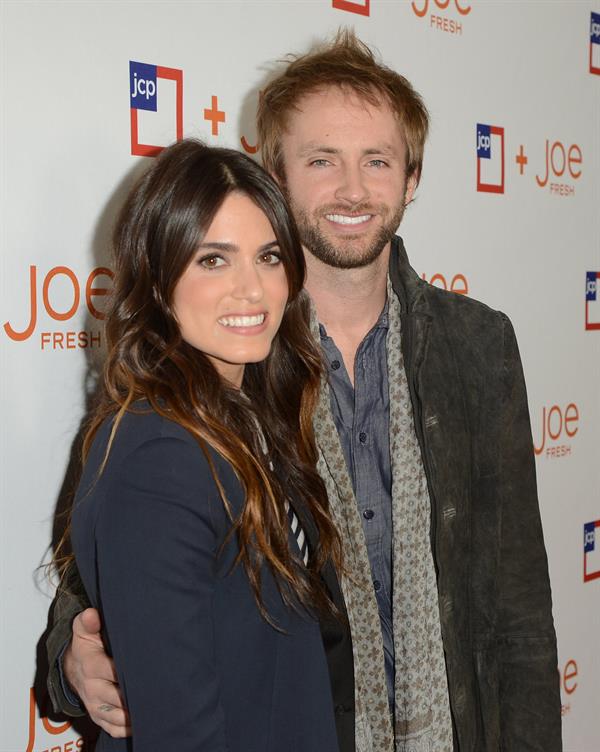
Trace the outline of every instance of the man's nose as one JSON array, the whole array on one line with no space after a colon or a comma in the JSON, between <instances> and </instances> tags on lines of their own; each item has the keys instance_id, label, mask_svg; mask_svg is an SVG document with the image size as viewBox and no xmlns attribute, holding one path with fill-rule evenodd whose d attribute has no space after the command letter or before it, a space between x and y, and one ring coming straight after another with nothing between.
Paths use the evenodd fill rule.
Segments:
<instances>
[{"instance_id":1,"label":"man's nose","mask_svg":"<svg viewBox=\"0 0 600 752\"><path fill-rule=\"evenodd\" d=\"M368 199L369 194L366 182L366 177L358 164L357 166L347 165L342 168L340 183L335 193L336 199L352 204L357 204Z\"/></svg>"}]
</instances>

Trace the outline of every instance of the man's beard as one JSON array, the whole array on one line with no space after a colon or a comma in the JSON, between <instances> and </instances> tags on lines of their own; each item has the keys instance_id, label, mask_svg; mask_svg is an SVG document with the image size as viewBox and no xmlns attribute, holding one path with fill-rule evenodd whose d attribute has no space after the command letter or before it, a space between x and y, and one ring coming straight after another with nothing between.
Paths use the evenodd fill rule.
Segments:
<instances>
[{"instance_id":1,"label":"man's beard","mask_svg":"<svg viewBox=\"0 0 600 752\"><path fill-rule=\"evenodd\" d=\"M358 230L355 236L340 237L333 241L328 239L319 227L319 220L326 221L325 214L347 214L349 209L336 206L321 208L311 217L307 212L296 208L288 194L303 245L312 255L328 266L340 269L350 269L366 267L376 260L393 237L402 219L405 208L404 199L394 210L393 214L386 219L390 212L389 206L383 205L376 206L364 204L352 208L352 215L371 214L385 219L372 239L364 246L365 241L361 237L365 232Z\"/></svg>"}]
</instances>

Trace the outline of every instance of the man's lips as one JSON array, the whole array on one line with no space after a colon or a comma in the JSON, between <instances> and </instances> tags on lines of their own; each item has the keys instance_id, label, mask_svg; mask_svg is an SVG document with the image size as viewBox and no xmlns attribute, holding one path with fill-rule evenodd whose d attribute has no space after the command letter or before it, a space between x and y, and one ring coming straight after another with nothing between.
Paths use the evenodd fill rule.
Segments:
<instances>
[{"instance_id":1,"label":"man's lips","mask_svg":"<svg viewBox=\"0 0 600 752\"><path fill-rule=\"evenodd\" d=\"M327 220L332 223L344 227L359 227L372 219L373 214L367 213L357 215L353 215L338 213L328 213L324 215Z\"/></svg>"}]
</instances>

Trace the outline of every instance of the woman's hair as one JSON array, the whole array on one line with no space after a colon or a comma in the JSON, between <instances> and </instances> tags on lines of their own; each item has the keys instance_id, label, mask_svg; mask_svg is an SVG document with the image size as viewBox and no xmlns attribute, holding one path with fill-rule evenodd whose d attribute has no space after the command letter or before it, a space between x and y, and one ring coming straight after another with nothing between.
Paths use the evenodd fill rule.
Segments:
<instances>
[{"instance_id":1,"label":"woman's hair","mask_svg":"<svg viewBox=\"0 0 600 752\"><path fill-rule=\"evenodd\" d=\"M112 416L113 426L106 457L124 412L139 409L139 401L146 400L153 410L189 430L203 449L230 519L230 507L208 448L212 447L232 466L243 488L246 500L239 518L231 520L240 546L239 560L245 568L262 614L268 618L261 599L261 564L268 564L286 601L332 610L320 582L319 571L328 557L341 566L340 539L330 519L326 491L315 468L317 453L311 424L322 375L319 352L309 330L309 298L303 290L305 271L304 257L293 218L278 185L253 160L234 150L208 147L194 140L184 140L165 149L131 191L117 219L113 241L115 280L106 322L108 350L101 393L83 442L84 460L101 423ZM173 308L174 288L189 264L218 210L231 192L243 193L265 213L276 236L290 294L279 330L264 362L246 364L241 392L222 379L206 355L183 340ZM299 498L309 509L319 529L319 544L305 569L290 552L284 498ZM257 421L263 430L266 454L256 427ZM68 570L68 560L62 559L61 574Z\"/></svg>"}]
</instances>

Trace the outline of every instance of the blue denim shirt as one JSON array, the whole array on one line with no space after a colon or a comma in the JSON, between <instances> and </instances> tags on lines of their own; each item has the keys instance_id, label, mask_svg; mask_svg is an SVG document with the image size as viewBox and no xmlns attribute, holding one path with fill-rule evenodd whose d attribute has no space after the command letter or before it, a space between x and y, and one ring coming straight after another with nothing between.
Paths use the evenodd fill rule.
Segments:
<instances>
[{"instance_id":1,"label":"blue denim shirt","mask_svg":"<svg viewBox=\"0 0 600 752\"><path fill-rule=\"evenodd\" d=\"M332 414L338 433L360 512L371 568L374 589L378 604L383 640L387 686L390 708L394 708L394 651L392 619L392 549L391 466L389 440L389 402L386 341L388 326L387 304L377 322L362 341L356 353L354 372L354 389L347 373L341 354L332 338L328 336L324 327L320 325L321 344L328 367Z\"/></svg>"}]
</instances>

